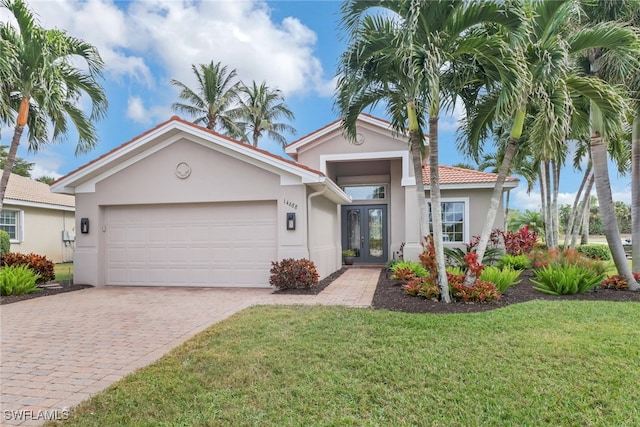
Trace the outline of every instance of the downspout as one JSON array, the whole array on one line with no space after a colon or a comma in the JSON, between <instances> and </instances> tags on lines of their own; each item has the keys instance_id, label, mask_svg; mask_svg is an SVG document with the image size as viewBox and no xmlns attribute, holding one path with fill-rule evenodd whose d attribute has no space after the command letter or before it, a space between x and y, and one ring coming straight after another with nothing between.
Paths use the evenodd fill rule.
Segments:
<instances>
[{"instance_id":1,"label":"downspout","mask_svg":"<svg viewBox=\"0 0 640 427\"><path fill-rule=\"evenodd\" d=\"M307 196L306 215L307 248L309 256L309 259L311 259L310 242L310 215L311 199L317 196L324 194L327 189L326 184L323 189L319 191L312 193Z\"/></svg>"}]
</instances>

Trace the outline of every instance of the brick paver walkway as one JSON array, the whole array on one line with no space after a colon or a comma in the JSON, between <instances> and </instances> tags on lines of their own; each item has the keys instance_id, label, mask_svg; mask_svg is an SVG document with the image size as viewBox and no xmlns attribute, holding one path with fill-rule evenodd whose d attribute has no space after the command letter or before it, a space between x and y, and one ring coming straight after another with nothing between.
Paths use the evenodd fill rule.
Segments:
<instances>
[{"instance_id":1,"label":"brick paver walkway","mask_svg":"<svg viewBox=\"0 0 640 427\"><path fill-rule=\"evenodd\" d=\"M0 306L0 391L1 425L38 425L51 418L64 418L66 409L75 405L139 368L148 365L181 343L210 326L247 307L257 304L318 304L370 307L380 271L376 268L350 268L317 296L274 295L271 289L156 288L110 287L93 288Z\"/></svg>"}]
</instances>

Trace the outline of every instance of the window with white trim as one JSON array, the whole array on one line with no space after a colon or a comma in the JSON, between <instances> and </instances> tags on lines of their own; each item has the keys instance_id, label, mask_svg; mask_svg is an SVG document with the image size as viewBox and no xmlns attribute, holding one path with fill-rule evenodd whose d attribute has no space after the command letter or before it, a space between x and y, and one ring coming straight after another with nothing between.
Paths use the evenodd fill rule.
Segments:
<instances>
[{"instance_id":1,"label":"window with white trim","mask_svg":"<svg viewBox=\"0 0 640 427\"><path fill-rule=\"evenodd\" d=\"M469 241L468 225L469 213L469 202L468 198L456 199L449 199L443 198L441 201L441 210L443 234L443 239L445 243L464 243ZM430 200L427 202L429 213L429 224L430 232L433 232Z\"/></svg>"},{"instance_id":2,"label":"window with white trim","mask_svg":"<svg viewBox=\"0 0 640 427\"><path fill-rule=\"evenodd\" d=\"M343 189L347 195L351 196L352 200L356 201L377 200L384 200L386 197L386 187L383 185L356 185L352 186L344 186Z\"/></svg>"},{"instance_id":3,"label":"window with white trim","mask_svg":"<svg viewBox=\"0 0 640 427\"><path fill-rule=\"evenodd\" d=\"M0 230L4 230L8 233L11 241L21 241L20 225L21 227L20 220L21 218L20 211L12 210L2 210L0 213Z\"/></svg>"}]
</instances>

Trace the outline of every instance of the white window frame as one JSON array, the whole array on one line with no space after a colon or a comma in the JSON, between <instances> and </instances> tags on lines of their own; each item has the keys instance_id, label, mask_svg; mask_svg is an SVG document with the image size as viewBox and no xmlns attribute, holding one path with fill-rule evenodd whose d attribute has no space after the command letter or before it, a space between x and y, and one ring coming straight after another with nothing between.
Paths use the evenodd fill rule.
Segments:
<instances>
[{"instance_id":1,"label":"white window frame","mask_svg":"<svg viewBox=\"0 0 640 427\"><path fill-rule=\"evenodd\" d=\"M444 244L449 245L461 245L470 242L470 233L469 228L470 214L469 203L470 199L467 197L458 197L456 198L441 198L441 203L463 203L464 205L463 216L464 214L463 223L463 241L457 242L444 241ZM430 206L431 200L429 197L426 201L427 205L427 213L430 214Z\"/></svg>"},{"instance_id":2,"label":"white window frame","mask_svg":"<svg viewBox=\"0 0 640 427\"><path fill-rule=\"evenodd\" d=\"M7 209L3 208L1 212L12 212L16 214L16 238L11 238L10 241L12 243L21 243L24 239L23 240L24 234L23 230L24 218L24 211L15 209Z\"/></svg>"},{"instance_id":3,"label":"white window frame","mask_svg":"<svg viewBox=\"0 0 640 427\"><path fill-rule=\"evenodd\" d=\"M359 204L376 203L380 204L381 203L386 203L388 196L389 188L387 184L381 183L375 183L371 184L350 184L344 185L340 188L346 193L347 192L346 187L384 187L384 198L372 199L357 199L353 198L352 201Z\"/></svg>"}]
</instances>

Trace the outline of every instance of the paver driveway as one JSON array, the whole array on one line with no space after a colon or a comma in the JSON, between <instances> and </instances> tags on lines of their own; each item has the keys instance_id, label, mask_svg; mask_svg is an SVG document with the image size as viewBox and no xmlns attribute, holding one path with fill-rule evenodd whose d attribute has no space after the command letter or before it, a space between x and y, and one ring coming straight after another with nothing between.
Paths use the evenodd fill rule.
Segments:
<instances>
[{"instance_id":1,"label":"paver driveway","mask_svg":"<svg viewBox=\"0 0 640 427\"><path fill-rule=\"evenodd\" d=\"M156 360L173 348L206 328L238 311L255 304L337 304L365 307L370 305L380 269L350 269L317 296L273 295L271 289L150 288L135 288L121 287L93 288L0 306L1 323L0 358L0 406L2 410L2 425L39 425L47 418L64 418L66 409L77 404L135 370Z\"/></svg>"}]
</instances>

